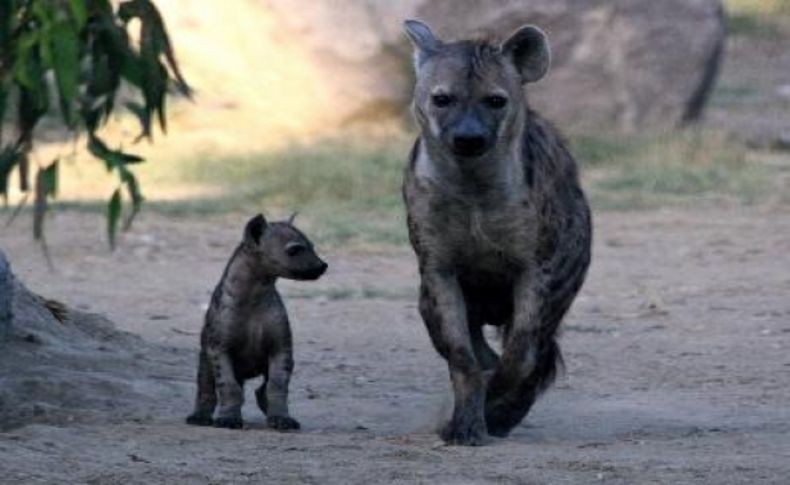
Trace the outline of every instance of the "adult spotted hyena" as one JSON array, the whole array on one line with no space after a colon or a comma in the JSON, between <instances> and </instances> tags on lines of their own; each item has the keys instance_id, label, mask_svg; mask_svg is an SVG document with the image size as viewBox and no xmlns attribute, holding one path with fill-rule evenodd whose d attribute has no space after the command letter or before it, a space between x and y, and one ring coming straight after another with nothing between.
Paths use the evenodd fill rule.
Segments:
<instances>
[{"instance_id":1,"label":"adult spotted hyena","mask_svg":"<svg viewBox=\"0 0 790 485\"><path fill-rule=\"evenodd\" d=\"M418 259L421 281L419 309L435 348L448 362L455 400L452 418L439 434L447 443L480 445L486 433L505 437L526 415L540 392L550 385L562 358L556 339L558 327L583 282L590 261L591 223L589 208L579 184L576 164L559 133L528 106L523 85L543 78L551 61L546 35L534 26L523 26L501 44L478 40L441 42L423 22L407 21L404 28L415 46L416 87L414 91L413 112L421 131L412 151L403 186L411 242ZM486 342L481 328L486 324L502 327L503 349L500 357Z\"/></svg>"}]
</instances>

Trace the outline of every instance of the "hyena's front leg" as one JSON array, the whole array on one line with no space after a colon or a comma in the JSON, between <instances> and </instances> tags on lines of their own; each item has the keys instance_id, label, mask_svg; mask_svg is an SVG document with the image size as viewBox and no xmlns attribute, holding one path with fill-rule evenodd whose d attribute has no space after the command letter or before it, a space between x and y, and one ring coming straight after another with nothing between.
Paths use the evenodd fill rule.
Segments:
<instances>
[{"instance_id":1,"label":"hyena's front leg","mask_svg":"<svg viewBox=\"0 0 790 485\"><path fill-rule=\"evenodd\" d=\"M241 412L244 397L242 385L237 381L234 374L230 356L226 351L218 349L210 349L207 352L212 368L219 398L219 407L216 418L214 420L214 426L235 429L241 428L243 424Z\"/></svg>"},{"instance_id":2,"label":"hyena's front leg","mask_svg":"<svg viewBox=\"0 0 790 485\"><path fill-rule=\"evenodd\" d=\"M192 414L186 418L186 423L195 425L208 426L213 425L213 415L217 402L214 374L207 354L205 350L201 349L199 357L199 361L197 381L197 392L194 410Z\"/></svg>"},{"instance_id":3,"label":"hyena's front leg","mask_svg":"<svg viewBox=\"0 0 790 485\"><path fill-rule=\"evenodd\" d=\"M492 435L502 437L507 436L512 429L520 423L530 410L540 392L549 386L555 375L557 363L561 358L560 351L554 337L556 327L565 311L546 312L547 308L545 300L531 282L525 279L516 284L514 291L514 313L512 325L507 334L499 367L488 384L485 411L488 432Z\"/></svg>"},{"instance_id":4,"label":"hyena's front leg","mask_svg":"<svg viewBox=\"0 0 790 485\"><path fill-rule=\"evenodd\" d=\"M267 425L273 429L281 431L298 430L300 426L299 422L289 415L288 406L288 388L291 375L294 365L290 344L271 354L269 360L268 378L262 389L265 389L265 400L262 409L267 414ZM261 400L259 396L259 406Z\"/></svg>"},{"instance_id":5,"label":"hyena's front leg","mask_svg":"<svg viewBox=\"0 0 790 485\"><path fill-rule=\"evenodd\" d=\"M456 277L451 274L435 272L423 274L419 309L434 345L439 353L447 360L454 393L454 411L451 419L440 432L442 439L449 444L472 445L482 445L486 432L484 417L485 386L483 374L474 351L467 322L465 305L462 293Z\"/></svg>"}]
</instances>

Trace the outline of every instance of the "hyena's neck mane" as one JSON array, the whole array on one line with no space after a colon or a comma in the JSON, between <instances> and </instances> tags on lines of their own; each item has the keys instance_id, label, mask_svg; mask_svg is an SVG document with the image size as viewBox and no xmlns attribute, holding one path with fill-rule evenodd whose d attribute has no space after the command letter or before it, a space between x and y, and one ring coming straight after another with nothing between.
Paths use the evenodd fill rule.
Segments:
<instances>
[{"instance_id":1,"label":"hyena's neck mane","mask_svg":"<svg viewBox=\"0 0 790 485\"><path fill-rule=\"evenodd\" d=\"M220 284L222 292L234 298L244 299L257 296L270 291L275 291L276 277L270 274L255 255L251 254L250 250L242 242L236 249L228 262L223 274Z\"/></svg>"},{"instance_id":2,"label":"hyena's neck mane","mask_svg":"<svg viewBox=\"0 0 790 485\"><path fill-rule=\"evenodd\" d=\"M576 162L567 147L567 141L555 127L538 113L528 108L527 117L522 136L521 154L526 184L531 188L535 188L553 181L578 182L578 176Z\"/></svg>"}]
</instances>

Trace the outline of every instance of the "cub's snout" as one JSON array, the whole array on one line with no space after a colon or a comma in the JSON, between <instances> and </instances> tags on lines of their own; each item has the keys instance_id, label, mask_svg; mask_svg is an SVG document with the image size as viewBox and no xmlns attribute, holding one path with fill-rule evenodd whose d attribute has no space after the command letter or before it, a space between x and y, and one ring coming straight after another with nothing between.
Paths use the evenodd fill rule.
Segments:
<instances>
[{"instance_id":1,"label":"cub's snout","mask_svg":"<svg viewBox=\"0 0 790 485\"><path fill-rule=\"evenodd\" d=\"M316 257L317 263L306 269L302 269L294 270L291 275L293 279L298 280L316 280L324 274L328 268L328 264Z\"/></svg>"}]
</instances>

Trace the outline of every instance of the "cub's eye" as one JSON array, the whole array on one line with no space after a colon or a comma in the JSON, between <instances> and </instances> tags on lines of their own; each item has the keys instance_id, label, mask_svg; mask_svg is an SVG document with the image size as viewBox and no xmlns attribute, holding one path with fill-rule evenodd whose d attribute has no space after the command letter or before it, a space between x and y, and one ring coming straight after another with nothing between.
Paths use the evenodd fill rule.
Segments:
<instances>
[{"instance_id":1,"label":"cub's eye","mask_svg":"<svg viewBox=\"0 0 790 485\"><path fill-rule=\"evenodd\" d=\"M440 108L446 107L452 104L456 100L453 96L446 94L434 94L431 98L433 105Z\"/></svg>"},{"instance_id":2,"label":"cub's eye","mask_svg":"<svg viewBox=\"0 0 790 485\"><path fill-rule=\"evenodd\" d=\"M286 245L285 250L286 254L290 257L296 256L300 254L306 250L306 246L300 243L290 243Z\"/></svg>"},{"instance_id":3,"label":"cub's eye","mask_svg":"<svg viewBox=\"0 0 790 485\"><path fill-rule=\"evenodd\" d=\"M501 109L505 107L508 101L506 97L499 95L489 95L484 98L484 103L489 107L495 109Z\"/></svg>"}]
</instances>

